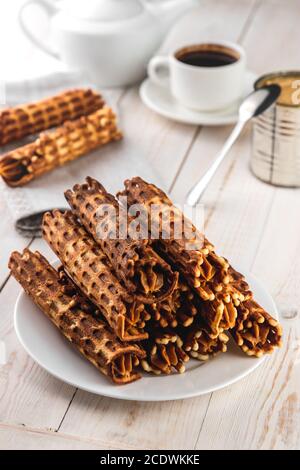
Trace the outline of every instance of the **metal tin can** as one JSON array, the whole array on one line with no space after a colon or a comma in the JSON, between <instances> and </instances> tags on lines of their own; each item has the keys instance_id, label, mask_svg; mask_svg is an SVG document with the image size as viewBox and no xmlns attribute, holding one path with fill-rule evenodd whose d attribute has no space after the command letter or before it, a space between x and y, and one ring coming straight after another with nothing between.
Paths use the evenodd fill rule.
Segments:
<instances>
[{"instance_id":1,"label":"metal tin can","mask_svg":"<svg viewBox=\"0 0 300 470\"><path fill-rule=\"evenodd\" d=\"M300 71L292 71L288 72L267 74L256 80L255 89L275 83L281 86L282 91L275 104L260 115L254 119L253 128L252 156L250 165L253 172L257 177L264 181L274 185L293 187L300 187Z\"/></svg>"}]
</instances>

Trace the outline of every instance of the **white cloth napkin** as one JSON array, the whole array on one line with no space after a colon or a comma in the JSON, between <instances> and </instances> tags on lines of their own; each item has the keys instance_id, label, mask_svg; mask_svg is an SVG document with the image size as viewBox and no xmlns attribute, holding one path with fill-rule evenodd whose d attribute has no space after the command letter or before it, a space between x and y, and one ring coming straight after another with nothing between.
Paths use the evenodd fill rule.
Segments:
<instances>
[{"instance_id":1,"label":"white cloth napkin","mask_svg":"<svg viewBox=\"0 0 300 470\"><path fill-rule=\"evenodd\" d=\"M134 143L131 138L128 143L124 134L124 141L114 142L103 147L64 166L31 182L26 186L19 188L9 188L0 177L0 190L6 202L14 222L22 217L53 208L62 208L67 206L63 193L77 183L83 182L87 175L98 179L111 192L115 192L122 188L125 179L138 175L152 182L160 184L159 178L146 160L141 155L136 153ZM8 105L12 105L37 100L51 95L68 88L84 86L93 86L78 72L59 72L54 74L32 80L6 84L6 101ZM119 116L117 103L111 101L109 92L101 90L107 102L118 115L119 126L122 131L122 120ZM11 145L1 149L1 154L16 146Z\"/></svg>"}]
</instances>

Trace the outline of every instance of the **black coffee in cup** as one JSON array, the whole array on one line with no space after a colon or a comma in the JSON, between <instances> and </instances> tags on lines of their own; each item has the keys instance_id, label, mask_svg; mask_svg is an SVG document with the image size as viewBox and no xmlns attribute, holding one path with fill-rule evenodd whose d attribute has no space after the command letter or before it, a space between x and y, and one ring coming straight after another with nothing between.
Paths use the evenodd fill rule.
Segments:
<instances>
[{"instance_id":1,"label":"black coffee in cup","mask_svg":"<svg viewBox=\"0 0 300 470\"><path fill-rule=\"evenodd\" d=\"M203 44L199 46L193 46L181 49L176 56L177 60L188 65L199 67L216 67L229 65L239 60L239 55L233 50L227 47L211 44Z\"/></svg>"},{"instance_id":2,"label":"black coffee in cup","mask_svg":"<svg viewBox=\"0 0 300 470\"><path fill-rule=\"evenodd\" d=\"M172 52L167 56L156 56L151 59L148 68L149 78L158 85L165 87L180 104L192 109L207 112L221 110L238 103L242 95L245 83L246 56L244 51L239 45L224 41L217 43L210 43L188 44ZM170 80L166 79L166 71L168 71Z\"/></svg>"}]
</instances>

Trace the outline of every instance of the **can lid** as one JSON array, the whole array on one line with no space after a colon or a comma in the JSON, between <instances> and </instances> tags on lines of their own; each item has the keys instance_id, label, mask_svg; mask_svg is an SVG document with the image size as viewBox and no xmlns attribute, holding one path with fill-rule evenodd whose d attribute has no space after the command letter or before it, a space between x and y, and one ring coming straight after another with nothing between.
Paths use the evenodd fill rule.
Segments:
<instances>
[{"instance_id":1,"label":"can lid","mask_svg":"<svg viewBox=\"0 0 300 470\"><path fill-rule=\"evenodd\" d=\"M255 89L258 89L262 87L267 85L276 84L281 87L281 92L277 100L277 104L281 106L290 107L300 107L300 71L292 70L294 71L275 72L263 75L256 81L254 85Z\"/></svg>"}]
</instances>

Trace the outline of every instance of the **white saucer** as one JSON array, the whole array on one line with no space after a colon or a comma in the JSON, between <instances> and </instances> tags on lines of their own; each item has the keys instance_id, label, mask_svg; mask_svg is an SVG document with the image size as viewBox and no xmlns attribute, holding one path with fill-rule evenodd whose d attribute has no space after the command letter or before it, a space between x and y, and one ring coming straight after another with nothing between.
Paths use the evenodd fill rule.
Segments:
<instances>
[{"instance_id":1,"label":"white saucer","mask_svg":"<svg viewBox=\"0 0 300 470\"><path fill-rule=\"evenodd\" d=\"M113 384L94 367L80 355L43 313L36 307L28 296L22 291L17 299L14 316L14 323L17 336L24 348L33 360L52 375L65 382L79 388L96 394L120 399L144 401L162 401L182 399L205 394L220 389L236 382L249 374L261 364L266 358L254 358L246 356L235 344L231 338L227 352L219 355L205 363L192 360L188 363L186 372L182 375L178 374L160 377L144 374L141 380L128 385L118 386ZM258 280L249 273L245 273L248 280L259 303L274 317L278 318L276 307L273 300Z\"/></svg>"},{"instance_id":2,"label":"white saucer","mask_svg":"<svg viewBox=\"0 0 300 470\"><path fill-rule=\"evenodd\" d=\"M156 84L149 79L146 79L142 84L140 88L140 96L144 104L152 110L163 116L176 121L191 124L217 126L221 125L232 124L236 122L238 118L238 109L239 103L220 111L210 112L202 112L193 110L185 107L176 101L174 97L171 94L170 89ZM253 91L253 85L257 78L257 75L250 71L246 71L245 82L244 89L243 98Z\"/></svg>"}]
</instances>

